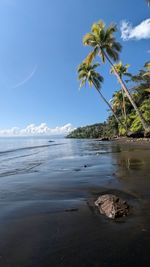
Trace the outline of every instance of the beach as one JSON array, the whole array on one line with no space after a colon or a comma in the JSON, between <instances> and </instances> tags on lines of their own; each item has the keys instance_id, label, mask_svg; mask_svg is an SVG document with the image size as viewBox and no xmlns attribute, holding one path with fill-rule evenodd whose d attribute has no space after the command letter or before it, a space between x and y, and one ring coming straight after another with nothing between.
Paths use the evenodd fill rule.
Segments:
<instances>
[{"instance_id":1,"label":"beach","mask_svg":"<svg viewBox=\"0 0 150 267\"><path fill-rule=\"evenodd\" d=\"M125 266L150 266L149 244L150 240L150 215L149 211L150 205L150 143L144 144L136 143L106 142L95 140L76 140L64 139L37 138L33 139L7 140L2 142L0 157L1 162L0 185L0 267L47 267L51 266L74 267ZM103 193L114 193L127 201L131 208L128 216L114 221L100 215L94 205L94 201Z\"/></svg>"}]
</instances>

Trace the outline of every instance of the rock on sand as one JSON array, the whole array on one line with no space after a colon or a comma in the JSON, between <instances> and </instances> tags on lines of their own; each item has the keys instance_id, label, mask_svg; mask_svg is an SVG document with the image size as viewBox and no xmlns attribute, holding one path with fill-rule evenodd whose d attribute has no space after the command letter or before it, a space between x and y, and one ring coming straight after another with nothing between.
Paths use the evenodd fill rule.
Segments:
<instances>
[{"instance_id":1,"label":"rock on sand","mask_svg":"<svg viewBox=\"0 0 150 267\"><path fill-rule=\"evenodd\" d=\"M115 195L109 194L104 194L106 195L101 195L95 202L95 204L98 208L101 214L103 214L109 218L113 219L121 217L128 215L129 211L129 205L125 202L127 201L122 200L122 199Z\"/></svg>"}]
</instances>

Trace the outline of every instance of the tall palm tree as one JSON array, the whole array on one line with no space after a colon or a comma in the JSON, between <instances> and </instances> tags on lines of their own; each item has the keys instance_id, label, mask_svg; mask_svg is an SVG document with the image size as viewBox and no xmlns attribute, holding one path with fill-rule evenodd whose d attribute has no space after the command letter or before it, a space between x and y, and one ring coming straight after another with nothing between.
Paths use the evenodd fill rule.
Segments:
<instances>
[{"instance_id":1,"label":"tall palm tree","mask_svg":"<svg viewBox=\"0 0 150 267\"><path fill-rule=\"evenodd\" d=\"M84 62L80 64L78 68L78 77L80 81L81 81L80 86L81 87L87 84L85 83L88 82L91 88L94 85L95 88L103 100L108 106L109 108L112 112L115 117L116 121L121 124L122 124L116 115L113 109L110 104L105 98L101 92L101 84L103 81L103 77L98 73L94 70L100 65L99 63L93 64L86 64L86 62Z\"/></svg>"},{"instance_id":2,"label":"tall palm tree","mask_svg":"<svg viewBox=\"0 0 150 267\"><path fill-rule=\"evenodd\" d=\"M100 22L92 24L91 32L86 34L83 39L83 44L89 46L93 47L93 51L90 53L90 57L88 57L89 65L92 61L97 55L100 56L104 63L106 59L109 62L121 86L125 92L130 101L137 113L140 119L144 129L146 133L150 131L149 127L145 121L142 115L133 99L124 82L117 71L112 61L117 61L119 58L119 52L120 52L122 47L121 47L120 43L115 40L114 34L117 30L116 25L112 24L107 28L106 27L103 21L98 21Z\"/></svg>"},{"instance_id":3,"label":"tall palm tree","mask_svg":"<svg viewBox=\"0 0 150 267\"><path fill-rule=\"evenodd\" d=\"M128 76L132 77L131 76L128 72L127 72L130 65L128 64L123 65L121 61L117 64L114 64L114 66L118 73L121 78L122 78L123 75ZM125 119L126 131L127 133L127 118L126 109L125 98L125 94L123 88L121 88L122 93L122 97L120 99L120 93L115 95L117 96L116 97L122 101L122 106L123 114ZM111 67L110 73L114 73L114 71Z\"/></svg>"}]
</instances>

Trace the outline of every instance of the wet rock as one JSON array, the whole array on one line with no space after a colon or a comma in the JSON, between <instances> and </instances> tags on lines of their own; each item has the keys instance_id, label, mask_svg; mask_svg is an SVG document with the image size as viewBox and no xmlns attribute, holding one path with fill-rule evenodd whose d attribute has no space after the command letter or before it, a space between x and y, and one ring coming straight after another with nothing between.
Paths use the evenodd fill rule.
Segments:
<instances>
[{"instance_id":1,"label":"wet rock","mask_svg":"<svg viewBox=\"0 0 150 267\"><path fill-rule=\"evenodd\" d=\"M109 141L111 140L107 137L104 137L99 140L101 141Z\"/></svg>"},{"instance_id":2,"label":"wet rock","mask_svg":"<svg viewBox=\"0 0 150 267\"><path fill-rule=\"evenodd\" d=\"M95 201L95 204L98 208L101 214L103 214L109 218L113 219L121 217L128 215L129 211L129 205L125 202L127 201L122 200L122 199L115 195L110 194L106 194L101 196Z\"/></svg>"},{"instance_id":3,"label":"wet rock","mask_svg":"<svg viewBox=\"0 0 150 267\"><path fill-rule=\"evenodd\" d=\"M143 138L144 136L144 132L128 132L127 135L127 137L132 138Z\"/></svg>"},{"instance_id":4,"label":"wet rock","mask_svg":"<svg viewBox=\"0 0 150 267\"><path fill-rule=\"evenodd\" d=\"M150 136L150 128L149 126L147 130L145 130L144 135L144 137L149 138Z\"/></svg>"}]
</instances>

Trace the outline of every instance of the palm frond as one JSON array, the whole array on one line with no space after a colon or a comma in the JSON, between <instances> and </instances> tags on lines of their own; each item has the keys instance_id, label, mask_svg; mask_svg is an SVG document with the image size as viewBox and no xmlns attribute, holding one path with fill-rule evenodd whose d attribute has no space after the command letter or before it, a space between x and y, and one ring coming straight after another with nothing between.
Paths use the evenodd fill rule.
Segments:
<instances>
[{"instance_id":1,"label":"palm frond","mask_svg":"<svg viewBox=\"0 0 150 267\"><path fill-rule=\"evenodd\" d=\"M98 25L100 29L104 29L106 26L103 20L99 20L97 23L97 25Z\"/></svg>"},{"instance_id":2,"label":"palm frond","mask_svg":"<svg viewBox=\"0 0 150 267\"><path fill-rule=\"evenodd\" d=\"M117 31L117 26L115 24L111 24L106 30L105 39L105 41L114 33Z\"/></svg>"},{"instance_id":3,"label":"palm frond","mask_svg":"<svg viewBox=\"0 0 150 267\"><path fill-rule=\"evenodd\" d=\"M87 33L83 38L83 44L86 46L93 46L93 48L96 44L95 36L91 33Z\"/></svg>"},{"instance_id":4,"label":"palm frond","mask_svg":"<svg viewBox=\"0 0 150 267\"><path fill-rule=\"evenodd\" d=\"M108 47L107 46L106 51L110 58L114 60L114 61L118 61L119 60L119 56L117 52L114 50Z\"/></svg>"},{"instance_id":5,"label":"palm frond","mask_svg":"<svg viewBox=\"0 0 150 267\"><path fill-rule=\"evenodd\" d=\"M122 46L119 42L115 42L115 40L112 44L112 48L116 50L117 52L121 52L122 48Z\"/></svg>"},{"instance_id":6,"label":"palm frond","mask_svg":"<svg viewBox=\"0 0 150 267\"><path fill-rule=\"evenodd\" d=\"M146 68L149 70L150 70L150 62L146 62L144 66Z\"/></svg>"},{"instance_id":7,"label":"palm frond","mask_svg":"<svg viewBox=\"0 0 150 267\"><path fill-rule=\"evenodd\" d=\"M88 65L90 65L92 63L96 56L96 52L94 49L93 51L89 53L87 57L85 58L84 62Z\"/></svg>"}]
</instances>

